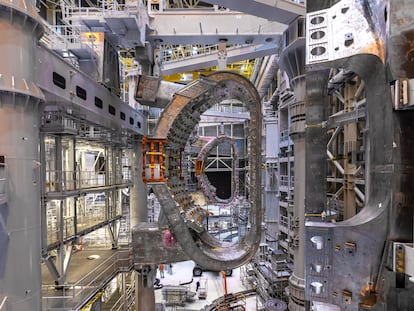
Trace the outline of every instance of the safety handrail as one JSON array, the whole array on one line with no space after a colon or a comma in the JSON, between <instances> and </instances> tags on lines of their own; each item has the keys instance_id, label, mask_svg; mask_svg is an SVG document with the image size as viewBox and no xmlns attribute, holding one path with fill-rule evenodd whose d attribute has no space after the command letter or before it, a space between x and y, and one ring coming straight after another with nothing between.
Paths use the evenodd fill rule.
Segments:
<instances>
[{"instance_id":1,"label":"safety handrail","mask_svg":"<svg viewBox=\"0 0 414 311\"><path fill-rule=\"evenodd\" d=\"M215 54L219 52L219 47L218 43L213 45L190 45L178 46L170 47L166 46L162 49L162 53L161 58L163 64L168 64L181 61L188 59L209 55ZM243 46L244 47L249 46L249 43L244 45L233 45L226 48L227 51L239 49Z\"/></svg>"},{"instance_id":2,"label":"safety handrail","mask_svg":"<svg viewBox=\"0 0 414 311\"><path fill-rule=\"evenodd\" d=\"M56 300L72 299L81 295L85 294L85 298L89 297L92 292L102 289L103 285L118 273L129 271L133 268L130 261L130 254L129 250L119 250L105 260L79 280L77 282L70 284L66 284L57 292L60 294L56 294L56 285L43 285L42 288L45 293L43 299L47 307L49 300Z\"/></svg>"},{"instance_id":3,"label":"safety handrail","mask_svg":"<svg viewBox=\"0 0 414 311\"><path fill-rule=\"evenodd\" d=\"M133 305L135 302L134 296L135 292L135 282L131 282L131 286L127 287L124 297L122 294L119 298L114 304L111 308L110 311L112 311L130 310L129 307ZM124 304L125 301L127 305Z\"/></svg>"},{"instance_id":4,"label":"safety handrail","mask_svg":"<svg viewBox=\"0 0 414 311\"><path fill-rule=\"evenodd\" d=\"M289 130L283 130L282 132L281 130L280 137L280 142L287 141L289 138Z\"/></svg>"},{"instance_id":5,"label":"safety handrail","mask_svg":"<svg viewBox=\"0 0 414 311\"><path fill-rule=\"evenodd\" d=\"M78 189L86 189L91 187L106 186L105 182L100 174L93 171L52 170L51 170L46 170L46 192L57 192L68 191ZM108 185L115 184L122 184L129 183L130 181L128 174L122 174L122 172L110 172L108 178L107 183Z\"/></svg>"},{"instance_id":6,"label":"safety handrail","mask_svg":"<svg viewBox=\"0 0 414 311\"><path fill-rule=\"evenodd\" d=\"M138 4L121 4L114 0L110 1L102 1L99 6L93 7L80 7L66 1L62 1L62 11L63 19L69 19L75 16L82 16L86 17L90 16L115 15L125 15L134 16L143 10L143 6L138 1Z\"/></svg>"}]
</instances>

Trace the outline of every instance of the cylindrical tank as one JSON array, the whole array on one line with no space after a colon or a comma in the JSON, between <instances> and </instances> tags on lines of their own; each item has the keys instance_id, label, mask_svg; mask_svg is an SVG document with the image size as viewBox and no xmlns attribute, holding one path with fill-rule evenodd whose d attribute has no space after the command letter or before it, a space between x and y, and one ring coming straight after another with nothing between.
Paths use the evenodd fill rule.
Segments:
<instances>
[{"instance_id":1,"label":"cylindrical tank","mask_svg":"<svg viewBox=\"0 0 414 311\"><path fill-rule=\"evenodd\" d=\"M38 19L36 11L32 3L23 1L6 1L0 0L0 54L2 58L0 65L0 155L4 156L5 168L7 172L7 203L3 205L1 213L8 235L7 245L0 245L1 252L5 259L5 265L4 274L0 274L0 297L5 297L5 309L13 311L41 311L41 238L40 183L40 170L39 135L41 103L43 99L43 95L34 82L35 78L35 46L37 41L42 33L42 27Z\"/></svg>"}]
</instances>

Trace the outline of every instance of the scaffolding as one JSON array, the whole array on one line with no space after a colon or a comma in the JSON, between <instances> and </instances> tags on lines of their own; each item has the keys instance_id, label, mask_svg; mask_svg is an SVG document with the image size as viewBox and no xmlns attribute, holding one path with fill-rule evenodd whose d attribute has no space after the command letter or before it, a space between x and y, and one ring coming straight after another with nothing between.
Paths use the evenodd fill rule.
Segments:
<instances>
[{"instance_id":1,"label":"scaffolding","mask_svg":"<svg viewBox=\"0 0 414 311\"><path fill-rule=\"evenodd\" d=\"M144 182L166 182L167 180L164 175L164 169L165 171L164 162L165 155L163 149L163 145L168 141L165 139L150 139L145 136L142 140L142 149L143 169L142 176Z\"/></svg>"},{"instance_id":2,"label":"scaffolding","mask_svg":"<svg viewBox=\"0 0 414 311\"><path fill-rule=\"evenodd\" d=\"M162 290L162 294L163 300L166 306L170 306L174 307L179 306L184 306L185 304L188 300L192 300L196 296L195 292L188 290L190 289L186 286L178 285L167 285L169 286L164 286Z\"/></svg>"}]
</instances>

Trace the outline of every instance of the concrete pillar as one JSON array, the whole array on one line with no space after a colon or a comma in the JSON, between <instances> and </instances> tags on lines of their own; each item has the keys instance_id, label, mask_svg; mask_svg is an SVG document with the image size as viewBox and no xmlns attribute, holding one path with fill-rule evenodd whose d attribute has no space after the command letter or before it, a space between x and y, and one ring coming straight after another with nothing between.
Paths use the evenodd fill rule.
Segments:
<instances>
[{"instance_id":1,"label":"concrete pillar","mask_svg":"<svg viewBox=\"0 0 414 311\"><path fill-rule=\"evenodd\" d=\"M8 242L2 246L0 251L5 258L5 269L4 274L0 275L0 296L5 302L5 309L13 311L41 311L41 232L40 191L40 155L39 151L40 104L44 98L42 93L35 84L34 69L36 64L34 54L35 45L42 32L36 11L32 3L20 1L8 1L0 0L0 104L0 155L4 156L7 173L7 203L2 208L1 214L8 234Z\"/></svg>"},{"instance_id":2,"label":"concrete pillar","mask_svg":"<svg viewBox=\"0 0 414 311\"><path fill-rule=\"evenodd\" d=\"M327 95L327 87L329 72L329 71L308 72L306 76L306 122L307 126L306 131L306 214L319 214L326 209L326 194L327 158L326 154L327 150L327 130L323 127L323 122L327 120L327 108L329 104L329 98Z\"/></svg>"},{"instance_id":3,"label":"concrete pillar","mask_svg":"<svg viewBox=\"0 0 414 311\"><path fill-rule=\"evenodd\" d=\"M294 142L294 203L293 210L294 224L293 228L294 232L293 241L292 241L294 253L294 270L289 280L289 310L294 311L301 311L305 309L305 233L304 221L305 213L305 159L307 155L305 152L305 118L306 118L305 107L306 83L305 78L306 74L305 67L305 54L306 50L304 34L299 31L301 22L301 17L290 24L285 35L287 39L286 46L283 50L280 56L279 63L280 68L285 72L289 78L289 83L294 93L294 102L288 105L289 115L289 134Z\"/></svg>"},{"instance_id":4,"label":"concrete pillar","mask_svg":"<svg viewBox=\"0 0 414 311\"><path fill-rule=\"evenodd\" d=\"M135 140L134 145L130 152L131 178L133 182L133 186L130 190L130 223L131 229L137 225L142 222L147 222L148 213L147 208L147 195L146 186L142 180L142 148L141 141Z\"/></svg>"},{"instance_id":5,"label":"concrete pillar","mask_svg":"<svg viewBox=\"0 0 414 311\"><path fill-rule=\"evenodd\" d=\"M131 229L141 223L146 223L148 215L147 202L147 195L146 186L142 180L142 148L141 141L135 140L133 149L130 150L131 176L134 185L130 190L130 223ZM135 310L140 311L151 310L155 310L155 297L153 285L153 267L145 267L139 271L135 271Z\"/></svg>"},{"instance_id":6,"label":"concrete pillar","mask_svg":"<svg viewBox=\"0 0 414 311\"><path fill-rule=\"evenodd\" d=\"M299 242L298 246L294 248L294 273L298 278L303 279L305 278L305 242L304 218L305 212L305 145L305 141L303 135L298 136L294 141L294 151L295 157L294 174L295 178L294 199L294 217L300 221L296 232Z\"/></svg>"},{"instance_id":7,"label":"concrete pillar","mask_svg":"<svg viewBox=\"0 0 414 311\"><path fill-rule=\"evenodd\" d=\"M4 278L0 280L0 294L9 297L6 309L20 311L33 311L40 310L41 300L41 246L40 179L40 165L38 149L39 141L39 119L38 106L32 103L25 107L23 103L17 103L13 106L11 97L0 94L0 98L3 104L0 110L0 154L5 156L8 178L8 189L7 196L8 202L6 224L9 236L8 247L0 251L7 255L5 274Z\"/></svg>"},{"instance_id":8,"label":"concrete pillar","mask_svg":"<svg viewBox=\"0 0 414 311\"><path fill-rule=\"evenodd\" d=\"M145 275L135 272L135 310L138 311L155 310L155 295L153 285L154 278L153 273L148 274L150 275Z\"/></svg>"},{"instance_id":9,"label":"concrete pillar","mask_svg":"<svg viewBox=\"0 0 414 311\"><path fill-rule=\"evenodd\" d=\"M294 143L294 207L293 214L294 218L298 220L298 224L294 229L294 268L293 273L290 279L290 291L291 293L289 305L289 310L304 310L305 292L305 205L306 173L305 160L306 156L305 139L305 105L306 85L305 76L300 76L291 80L291 85L294 92L295 101L289 107L289 117L292 121L290 128L290 135Z\"/></svg>"}]
</instances>

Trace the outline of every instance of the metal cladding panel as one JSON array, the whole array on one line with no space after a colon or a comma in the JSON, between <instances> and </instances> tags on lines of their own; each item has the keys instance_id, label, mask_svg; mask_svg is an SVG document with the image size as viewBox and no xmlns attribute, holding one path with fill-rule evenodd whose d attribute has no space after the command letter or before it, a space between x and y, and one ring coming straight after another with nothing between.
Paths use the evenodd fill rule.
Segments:
<instances>
[{"instance_id":1,"label":"metal cladding panel","mask_svg":"<svg viewBox=\"0 0 414 311\"><path fill-rule=\"evenodd\" d=\"M307 64L316 64L343 58L349 57L353 55L366 53L375 55L385 62L386 22L384 14L386 3L380 0L366 1L343 0L330 8L325 10L317 11L307 14L306 36L307 42Z\"/></svg>"},{"instance_id":2,"label":"metal cladding panel","mask_svg":"<svg viewBox=\"0 0 414 311\"><path fill-rule=\"evenodd\" d=\"M414 2L410 0L389 1L389 6L384 9L384 17L389 18L389 34L387 48L388 46L388 59L393 79L406 78L414 78L414 50L412 44L414 37L414 17L412 13L414 10Z\"/></svg>"},{"instance_id":3,"label":"metal cladding panel","mask_svg":"<svg viewBox=\"0 0 414 311\"><path fill-rule=\"evenodd\" d=\"M272 21L276 21L281 23L288 24L292 22L296 18L301 15L305 15L305 5L304 0L300 1L284 0L275 1L271 0L255 0L249 1L248 6L245 1L222 0L208 0L204 2L213 4L234 10L242 12L256 16L262 17Z\"/></svg>"},{"instance_id":4,"label":"metal cladding panel","mask_svg":"<svg viewBox=\"0 0 414 311\"><path fill-rule=\"evenodd\" d=\"M332 239L332 235L333 231L332 228L316 227L306 230L306 243L305 241L306 248L306 281L305 294L306 300L310 300L323 301L327 300L332 293L331 282L329 282L332 275L333 260L332 255L333 246Z\"/></svg>"},{"instance_id":5,"label":"metal cladding panel","mask_svg":"<svg viewBox=\"0 0 414 311\"><path fill-rule=\"evenodd\" d=\"M101 126L113 129L125 129L139 135L146 135L146 119L143 114L125 103L117 96L104 87L98 84L94 80L65 61L58 55L40 45L35 50L37 63L35 67L36 82L40 89L44 92L47 105L52 105L59 106L67 112L71 111L78 114L87 120ZM80 87L84 92L84 98L78 97L78 91ZM62 84L57 83L56 78L58 75ZM97 98L102 102L98 107L96 102ZM122 111L125 116L124 120L119 116Z\"/></svg>"},{"instance_id":6,"label":"metal cladding panel","mask_svg":"<svg viewBox=\"0 0 414 311\"><path fill-rule=\"evenodd\" d=\"M211 89L211 87L215 84L209 83L207 82L209 81L200 80L196 80L187 87L185 87L177 92L176 93L176 94L192 99L194 99L200 96L206 92Z\"/></svg>"},{"instance_id":7,"label":"metal cladding panel","mask_svg":"<svg viewBox=\"0 0 414 311\"><path fill-rule=\"evenodd\" d=\"M38 100L44 100L44 96L36 84L36 77L34 73L35 61L33 50L37 40L43 32L40 19L34 7L29 3L20 1L0 1L0 54L2 58L0 66L0 93L7 92L24 96L37 98Z\"/></svg>"},{"instance_id":8,"label":"metal cladding panel","mask_svg":"<svg viewBox=\"0 0 414 311\"><path fill-rule=\"evenodd\" d=\"M152 30L147 36L147 40L153 44L157 43L177 45L194 44L194 42L201 42L206 45L216 44L222 40L226 40L227 44L238 44L243 45L248 43L261 44L272 42L276 42L277 37L285 30L286 25L278 22L273 22L266 19L237 12L206 10L167 10L163 12L152 12L150 26ZM180 23L176 22L180 19Z\"/></svg>"},{"instance_id":9,"label":"metal cladding panel","mask_svg":"<svg viewBox=\"0 0 414 311\"><path fill-rule=\"evenodd\" d=\"M139 101L143 100L144 101L154 101L156 97L158 88L160 83L160 79L157 77L148 76L144 75L140 75L138 79L135 96L135 98Z\"/></svg>"},{"instance_id":10,"label":"metal cladding panel","mask_svg":"<svg viewBox=\"0 0 414 311\"><path fill-rule=\"evenodd\" d=\"M45 98L36 84L34 48L43 31L40 19L32 2L26 1L0 1L0 54L2 58L0 62L0 141L1 157L0 222L0 309L28 311L41 311L41 249L40 182L39 135L40 119L39 114L43 107L38 103Z\"/></svg>"}]
</instances>

